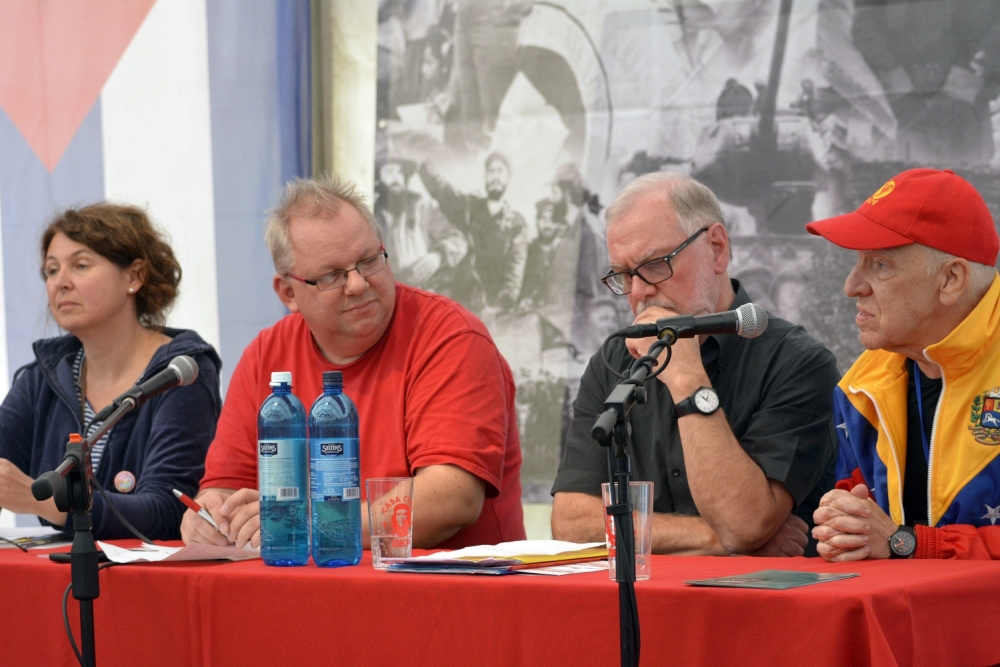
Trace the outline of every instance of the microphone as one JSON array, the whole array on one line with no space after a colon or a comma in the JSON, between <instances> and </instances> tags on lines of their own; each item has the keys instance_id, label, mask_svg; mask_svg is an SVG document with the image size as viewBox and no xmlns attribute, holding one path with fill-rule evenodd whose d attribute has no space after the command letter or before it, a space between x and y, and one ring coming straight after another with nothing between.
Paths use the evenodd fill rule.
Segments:
<instances>
[{"instance_id":1,"label":"microphone","mask_svg":"<svg viewBox=\"0 0 1000 667\"><path fill-rule=\"evenodd\" d=\"M699 335L722 334L736 334L742 337L752 339L762 334L767 327L768 317L764 307L749 302L732 311L703 315L684 315L659 319L654 323L635 325L619 329L616 335L628 338L642 338L652 336L663 338L672 338L671 342L680 338L691 338Z\"/></svg>"},{"instance_id":2,"label":"microphone","mask_svg":"<svg viewBox=\"0 0 1000 667\"><path fill-rule=\"evenodd\" d=\"M198 375L198 365L191 356L180 355L172 359L166 368L144 382L130 389L122 394L95 416L92 422L104 421L119 407L126 402L130 403L132 409L141 405L151 398L163 392L176 386L188 386L196 380Z\"/></svg>"}]
</instances>

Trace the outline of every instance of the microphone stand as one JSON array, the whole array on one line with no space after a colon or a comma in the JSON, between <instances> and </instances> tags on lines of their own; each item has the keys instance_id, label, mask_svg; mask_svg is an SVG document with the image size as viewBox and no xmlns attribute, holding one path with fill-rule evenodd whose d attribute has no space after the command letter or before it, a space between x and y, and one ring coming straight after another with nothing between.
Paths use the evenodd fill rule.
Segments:
<instances>
[{"instance_id":1,"label":"microphone stand","mask_svg":"<svg viewBox=\"0 0 1000 667\"><path fill-rule=\"evenodd\" d=\"M73 597L79 601L81 628L81 649L84 667L96 667L94 636L93 602L100 594L98 565L103 553L98 551L92 532L93 521L90 512L93 499L91 486L93 478L91 455L93 445L127 413L136 406L136 401L128 396L90 438L83 438L77 433L70 434L63 463L55 470L42 474L32 485L32 495L39 501L54 497L57 507L60 511L73 513L74 537L70 554L72 591Z\"/></svg>"},{"instance_id":2,"label":"microphone stand","mask_svg":"<svg viewBox=\"0 0 1000 667\"><path fill-rule=\"evenodd\" d=\"M634 404L644 404L647 394L642 384L649 376L660 353L676 340L676 332L666 328L659 339L651 345L646 355L636 360L624 380L618 384L605 401L605 411L597 418L591 434L607 452L608 473L612 502L606 509L606 513L613 518L616 549L616 580L619 585L619 607L621 667L638 667L640 651L640 628L635 590L636 572L633 519L629 493L629 484L631 473L629 454L631 426L627 418ZM670 362L668 357L660 371Z\"/></svg>"}]
</instances>

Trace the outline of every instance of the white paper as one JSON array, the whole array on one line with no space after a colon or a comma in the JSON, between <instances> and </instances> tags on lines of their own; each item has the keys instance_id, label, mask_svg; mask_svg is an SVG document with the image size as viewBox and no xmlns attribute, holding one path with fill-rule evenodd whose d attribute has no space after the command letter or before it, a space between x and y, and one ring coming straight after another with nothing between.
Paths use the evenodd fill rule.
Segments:
<instances>
[{"instance_id":1,"label":"white paper","mask_svg":"<svg viewBox=\"0 0 1000 667\"><path fill-rule=\"evenodd\" d=\"M260 557L259 549L253 549L248 546L240 550L234 546L219 546L203 544L194 544L181 547L170 547L159 545L142 544L138 547L127 549L99 541L98 544L110 561L120 563L145 562L161 562L223 560L235 561L253 559Z\"/></svg>"},{"instance_id":2,"label":"white paper","mask_svg":"<svg viewBox=\"0 0 1000 667\"><path fill-rule=\"evenodd\" d=\"M423 556L419 556L407 560L416 561L427 561L450 560L463 557L511 557L529 555L546 555L551 556L562 553L605 546L605 542L583 543L576 543L553 540L524 540L520 541L508 542L495 545L481 545L468 547L453 551L443 551Z\"/></svg>"},{"instance_id":3,"label":"white paper","mask_svg":"<svg viewBox=\"0 0 1000 667\"><path fill-rule=\"evenodd\" d=\"M520 569L513 571L517 574L531 574L559 576L592 572L607 572L608 566L605 560L580 563L574 563L563 565L556 565L545 567Z\"/></svg>"}]
</instances>

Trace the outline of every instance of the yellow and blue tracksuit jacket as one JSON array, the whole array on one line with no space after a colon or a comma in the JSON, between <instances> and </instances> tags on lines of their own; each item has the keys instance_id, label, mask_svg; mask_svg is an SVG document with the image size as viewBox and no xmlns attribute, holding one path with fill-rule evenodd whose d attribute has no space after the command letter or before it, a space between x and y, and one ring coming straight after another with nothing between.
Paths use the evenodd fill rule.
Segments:
<instances>
[{"instance_id":1,"label":"yellow and blue tracksuit jacket","mask_svg":"<svg viewBox=\"0 0 1000 667\"><path fill-rule=\"evenodd\" d=\"M931 528L959 524L989 528L1000 520L1000 325L1000 277L995 277L993 284L970 315L943 340L926 348L923 355L942 370L943 385L929 438L930 454L928 469L928 515ZM902 355L881 350L870 350L862 354L834 390L835 416L840 443L836 474L838 488L849 489L861 482L869 487L876 502L898 524L906 523L902 503L907 434L907 359ZM988 529L990 544L1000 534ZM922 531L918 531L918 551L922 551L920 543Z\"/></svg>"}]
</instances>

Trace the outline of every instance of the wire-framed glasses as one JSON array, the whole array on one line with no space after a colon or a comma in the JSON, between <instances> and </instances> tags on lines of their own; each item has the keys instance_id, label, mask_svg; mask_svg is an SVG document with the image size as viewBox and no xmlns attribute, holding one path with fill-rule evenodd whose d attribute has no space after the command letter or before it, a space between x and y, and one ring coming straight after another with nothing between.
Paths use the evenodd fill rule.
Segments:
<instances>
[{"instance_id":1,"label":"wire-framed glasses","mask_svg":"<svg viewBox=\"0 0 1000 667\"><path fill-rule=\"evenodd\" d=\"M288 277L306 284L314 286L321 291L327 291L344 286L348 280L348 274L352 271L357 271L361 277L368 277L386 268L388 254L382 246L379 253L370 257L359 260L353 269L337 269L312 280L307 279L288 273Z\"/></svg>"},{"instance_id":2,"label":"wire-framed glasses","mask_svg":"<svg viewBox=\"0 0 1000 667\"><path fill-rule=\"evenodd\" d=\"M680 252L694 241L698 236L707 231L709 227L703 227L689 237L673 251L667 255L648 260L634 269L618 272L610 272L602 278L602 282L616 295L624 295L632 292L632 280L636 275L650 286L670 279L673 274L672 261Z\"/></svg>"}]
</instances>

